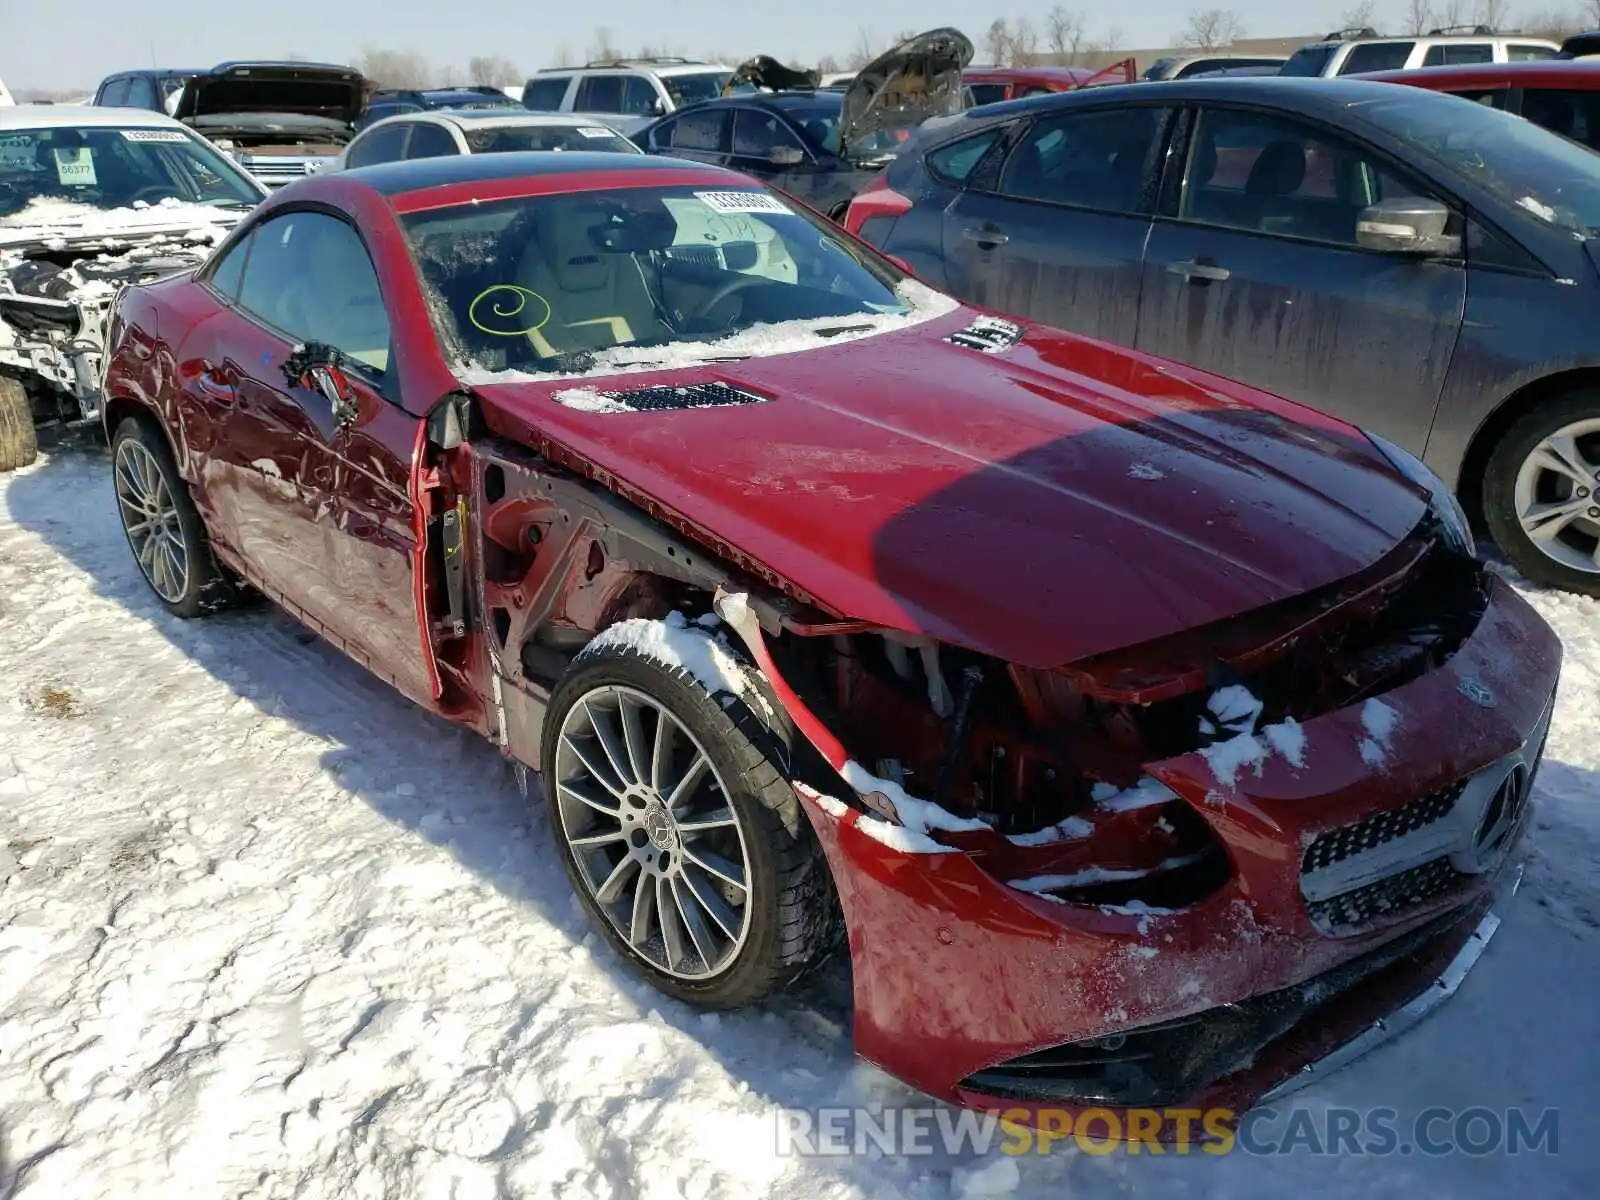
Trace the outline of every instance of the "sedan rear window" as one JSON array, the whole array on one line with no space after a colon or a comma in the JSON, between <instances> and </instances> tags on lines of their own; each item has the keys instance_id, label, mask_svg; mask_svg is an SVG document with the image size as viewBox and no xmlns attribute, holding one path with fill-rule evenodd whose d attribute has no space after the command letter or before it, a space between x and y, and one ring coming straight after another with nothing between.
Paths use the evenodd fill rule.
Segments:
<instances>
[{"instance_id":1,"label":"sedan rear window","mask_svg":"<svg viewBox=\"0 0 1600 1200\"><path fill-rule=\"evenodd\" d=\"M1279 73L1283 75L1299 77L1319 77L1323 75L1334 52L1334 47L1327 45L1313 45L1297 50L1287 61Z\"/></svg>"},{"instance_id":2,"label":"sedan rear window","mask_svg":"<svg viewBox=\"0 0 1600 1200\"><path fill-rule=\"evenodd\" d=\"M1402 69L1406 67L1416 43L1411 41L1368 43L1354 46L1337 72L1343 75Z\"/></svg>"},{"instance_id":3,"label":"sedan rear window","mask_svg":"<svg viewBox=\"0 0 1600 1200\"><path fill-rule=\"evenodd\" d=\"M587 126L515 126L481 129L468 129L464 135L471 153L492 153L538 151L581 151L623 153L640 153L638 147L615 131L600 125Z\"/></svg>"},{"instance_id":4,"label":"sedan rear window","mask_svg":"<svg viewBox=\"0 0 1600 1200\"><path fill-rule=\"evenodd\" d=\"M977 106L1000 102L1006 99L1007 86L1003 84L982 83L968 85L968 89L971 93L973 106Z\"/></svg>"},{"instance_id":5,"label":"sedan rear window","mask_svg":"<svg viewBox=\"0 0 1600 1200\"><path fill-rule=\"evenodd\" d=\"M968 179L988 150L999 137L1000 130L995 129L939 147L928 154L926 160L928 167L933 174L950 182L963 183Z\"/></svg>"}]
</instances>

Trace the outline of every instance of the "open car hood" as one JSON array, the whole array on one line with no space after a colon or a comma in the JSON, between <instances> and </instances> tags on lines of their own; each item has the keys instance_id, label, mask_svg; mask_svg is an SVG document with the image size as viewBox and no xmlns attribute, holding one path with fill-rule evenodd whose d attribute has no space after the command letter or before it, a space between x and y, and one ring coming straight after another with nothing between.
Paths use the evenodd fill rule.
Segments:
<instances>
[{"instance_id":1,"label":"open car hood","mask_svg":"<svg viewBox=\"0 0 1600 1200\"><path fill-rule=\"evenodd\" d=\"M848 155L850 146L875 132L914 128L930 117L958 114L963 108L962 73L975 54L973 43L957 29L946 27L928 31L901 42L861 69L847 89L843 102L840 125L840 153Z\"/></svg>"},{"instance_id":2,"label":"open car hood","mask_svg":"<svg viewBox=\"0 0 1600 1200\"><path fill-rule=\"evenodd\" d=\"M1600 55L1600 30L1571 35L1562 44L1559 57L1565 59L1573 59Z\"/></svg>"},{"instance_id":3,"label":"open car hood","mask_svg":"<svg viewBox=\"0 0 1600 1200\"><path fill-rule=\"evenodd\" d=\"M240 64L235 64L188 79L172 115L186 122L226 114L293 114L335 120L347 126L355 121L364 107L366 80L359 72L349 68L303 64Z\"/></svg>"},{"instance_id":4,"label":"open car hood","mask_svg":"<svg viewBox=\"0 0 1600 1200\"><path fill-rule=\"evenodd\" d=\"M714 542L733 547L834 612L881 627L919 632L1021 665L1047 669L1260 609L1355 575L1393 549L1424 517L1425 501L1357 430L1222 380L1038 327L1003 354L972 348L989 327L970 312L836 346L683 369L538 382L472 383L491 408L490 426L513 438L554 439L569 456L680 516ZM600 413L568 406L562 389L688 396L697 383L759 401Z\"/></svg>"}]
</instances>

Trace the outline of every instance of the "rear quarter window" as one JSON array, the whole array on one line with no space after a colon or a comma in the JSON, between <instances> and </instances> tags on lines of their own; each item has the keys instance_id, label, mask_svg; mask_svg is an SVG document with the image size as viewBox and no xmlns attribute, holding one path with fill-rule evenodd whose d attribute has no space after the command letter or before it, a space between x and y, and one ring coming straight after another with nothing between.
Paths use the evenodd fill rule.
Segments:
<instances>
[{"instance_id":1,"label":"rear quarter window","mask_svg":"<svg viewBox=\"0 0 1600 1200\"><path fill-rule=\"evenodd\" d=\"M1339 69L1338 74L1345 75L1405 68L1416 45L1415 41L1399 41L1397 42L1369 43L1353 46Z\"/></svg>"},{"instance_id":2,"label":"rear quarter window","mask_svg":"<svg viewBox=\"0 0 1600 1200\"><path fill-rule=\"evenodd\" d=\"M522 102L525 107L538 111L559 111L569 86L571 76L531 79L524 88Z\"/></svg>"},{"instance_id":3,"label":"rear quarter window","mask_svg":"<svg viewBox=\"0 0 1600 1200\"><path fill-rule=\"evenodd\" d=\"M928 153L925 160L931 174L944 181L963 185L971 176L988 151L999 137L1001 130L994 129L938 147Z\"/></svg>"}]
</instances>

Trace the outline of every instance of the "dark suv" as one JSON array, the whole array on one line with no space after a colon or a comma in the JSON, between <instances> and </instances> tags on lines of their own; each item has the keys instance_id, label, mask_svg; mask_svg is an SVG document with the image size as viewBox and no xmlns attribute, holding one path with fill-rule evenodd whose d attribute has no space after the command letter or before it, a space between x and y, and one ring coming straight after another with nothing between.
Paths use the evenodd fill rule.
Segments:
<instances>
[{"instance_id":1,"label":"dark suv","mask_svg":"<svg viewBox=\"0 0 1600 1200\"><path fill-rule=\"evenodd\" d=\"M1454 97L1379 82L1279 78L1226 78L1105 88L988 106L938 123L851 204L846 227L962 299L1203 367L1324 410L1402 443L1448 480L1510 558L1533 579L1600 596L1600 218L1600 156L1525 121Z\"/></svg>"},{"instance_id":2,"label":"dark suv","mask_svg":"<svg viewBox=\"0 0 1600 1200\"><path fill-rule=\"evenodd\" d=\"M189 69L148 69L120 72L108 77L99 85L92 103L97 106L128 107L170 114L185 85L190 78L205 73L206 68Z\"/></svg>"}]
</instances>

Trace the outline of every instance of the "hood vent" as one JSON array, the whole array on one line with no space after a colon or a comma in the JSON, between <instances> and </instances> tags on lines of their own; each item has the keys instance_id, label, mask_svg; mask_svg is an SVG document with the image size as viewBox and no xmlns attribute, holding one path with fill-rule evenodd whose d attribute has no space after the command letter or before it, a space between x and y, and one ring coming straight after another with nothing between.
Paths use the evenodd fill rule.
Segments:
<instances>
[{"instance_id":1,"label":"hood vent","mask_svg":"<svg viewBox=\"0 0 1600 1200\"><path fill-rule=\"evenodd\" d=\"M770 398L716 380L688 385L665 385L621 391L612 390L574 393L558 393L555 398L568 406L603 412L659 412L763 403Z\"/></svg>"},{"instance_id":2,"label":"hood vent","mask_svg":"<svg viewBox=\"0 0 1600 1200\"><path fill-rule=\"evenodd\" d=\"M953 344L986 353L1000 353L1010 349L1023 339L1024 329L1015 322L993 317L979 316L968 327L951 334L945 340Z\"/></svg>"}]
</instances>

